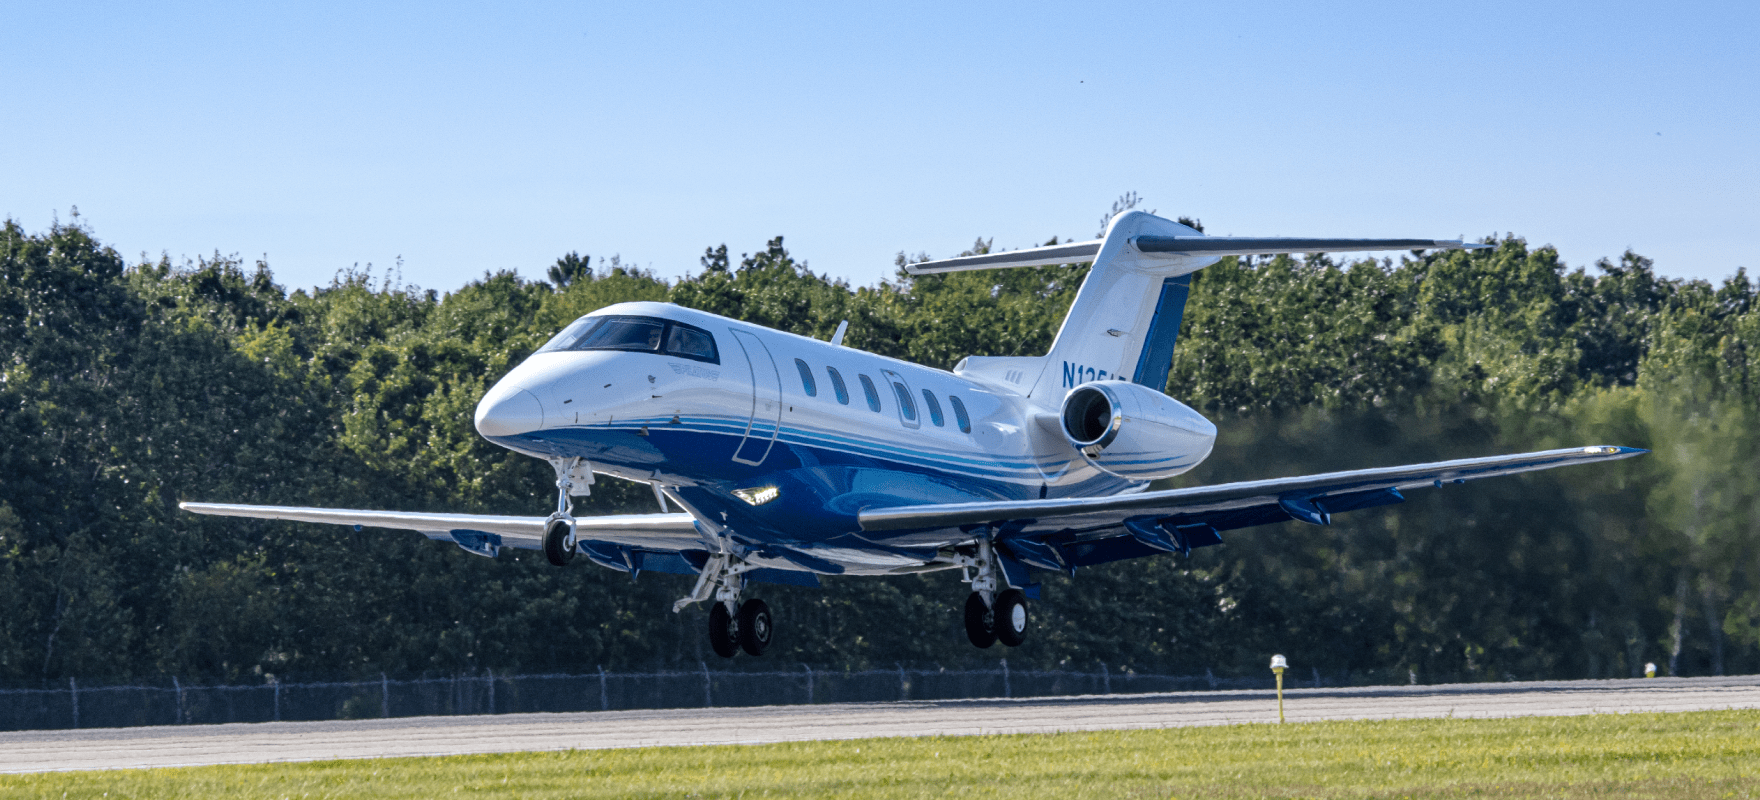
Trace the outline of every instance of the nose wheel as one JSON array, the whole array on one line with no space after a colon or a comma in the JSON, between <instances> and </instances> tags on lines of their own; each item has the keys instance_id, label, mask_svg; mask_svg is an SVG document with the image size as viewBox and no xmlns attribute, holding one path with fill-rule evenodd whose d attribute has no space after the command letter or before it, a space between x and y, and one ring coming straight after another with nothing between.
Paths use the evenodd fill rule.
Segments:
<instances>
[{"instance_id":1,"label":"nose wheel","mask_svg":"<svg viewBox=\"0 0 1760 800\"><path fill-rule=\"evenodd\" d=\"M581 458L552 458L548 460L556 472L558 493L556 510L547 521L542 541L543 550L549 563L559 567L564 566L571 561L576 553L576 539L571 497L589 495L594 480L590 463Z\"/></svg>"},{"instance_id":2,"label":"nose wheel","mask_svg":"<svg viewBox=\"0 0 1760 800\"><path fill-rule=\"evenodd\" d=\"M567 565L576 555L576 539L572 519L558 517L551 520L547 525L543 539L543 550L549 563L559 567Z\"/></svg>"}]
</instances>

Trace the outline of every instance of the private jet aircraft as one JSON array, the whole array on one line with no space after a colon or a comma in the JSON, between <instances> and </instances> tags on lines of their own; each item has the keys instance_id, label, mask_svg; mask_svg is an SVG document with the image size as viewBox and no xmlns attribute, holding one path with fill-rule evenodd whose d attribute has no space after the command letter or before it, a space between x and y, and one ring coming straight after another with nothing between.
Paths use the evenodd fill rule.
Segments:
<instances>
[{"instance_id":1,"label":"private jet aircraft","mask_svg":"<svg viewBox=\"0 0 1760 800\"><path fill-rule=\"evenodd\" d=\"M965 601L965 630L974 646L1021 645L1029 631L1027 603L1039 595L1031 570L1063 570L1220 544L1224 531L1293 520L1327 526L1333 514L1401 502L1414 489L1636 455L1638 448L1595 446L1155 491L1149 482L1187 472L1210 454L1218 429L1194 410L1164 393L1192 273L1228 255L1478 248L1458 240L1212 237L1149 213L1129 212L1116 216L1100 240L915 264L910 274L1093 262L1047 356L965 358L950 373L840 346L846 324L824 342L665 303L621 303L581 316L498 382L479 402L474 421L480 434L506 449L548 461L558 480L555 512L527 517L182 503L190 512L418 531L488 558L506 547L540 550L558 568L578 557L634 577L643 571L696 575L695 587L673 610L711 599L708 635L717 654L762 653L773 639L773 619L762 599L741 599L748 581L817 586L819 575L887 575L959 569L972 590ZM571 498L588 494L597 474L651 485L661 514L574 517Z\"/></svg>"}]
</instances>

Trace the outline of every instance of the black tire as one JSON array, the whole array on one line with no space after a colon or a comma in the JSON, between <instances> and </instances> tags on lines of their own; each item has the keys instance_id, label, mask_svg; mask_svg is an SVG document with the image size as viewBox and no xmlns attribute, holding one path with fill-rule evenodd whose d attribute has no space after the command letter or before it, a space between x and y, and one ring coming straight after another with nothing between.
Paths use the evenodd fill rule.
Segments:
<instances>
[{"instance_id":1,"label":"black tire","mask_svg":"<svg viewBox=\"0 0 1760 800\"><path fill-rule=\"evenodd\" d=\"M556 519L547 526L543 541L543 549L548 562L559 567L567 565L576 554L576 549L567 545L571 532L571 525L566 519Z\"/></svg>"},{"instance_id":2,"label":"black tire","mask_svg":"<svg viewBox=\"0 0 1760 800\"><path fill-rule=\"evenodd\" d=\"M1025 593L1017 589L1009 589L998 595L993 611L995 634L998 640L1008 647L1017 647L1024 643L1029 622Z\"/></svg>"},{"instance_id":3,"label":"black tire","mask_svg":"<svg viewBox=\"0 0 1760 800\"><path fill-rule=\"evenodd\" d=\"M988 648L997 641L997 634L994 622L995 618L989 606L985 604L980 593L974 592L969 595L965 605L964 618L966 633L970 642L978 648Z\"/></svg>"},{"instance_id":4,"label":"black tire","mask_svg":"<svg viewBox=\"0 0 1760 800\"><path fill-rule=\"evenodd\" d=\"M708 631L711 647L717 655L726 658L733 658L738 653L739 625L736 615L731 614L723 602L714 601L709 613Z\"/></svg>"},{"instance_id":5,"label":"black tire","mask_svg":"<svg viewBox=\"0 0 1760 800\"><path fill-rule=\"evenodd\" d=\"M753 656L761 656L771 643L774 630L772 617L767 605L761 600L753 599L744 602L740 607L738 615L738 638L740 647L747 653Z\"/></svg>"}]
</instances>

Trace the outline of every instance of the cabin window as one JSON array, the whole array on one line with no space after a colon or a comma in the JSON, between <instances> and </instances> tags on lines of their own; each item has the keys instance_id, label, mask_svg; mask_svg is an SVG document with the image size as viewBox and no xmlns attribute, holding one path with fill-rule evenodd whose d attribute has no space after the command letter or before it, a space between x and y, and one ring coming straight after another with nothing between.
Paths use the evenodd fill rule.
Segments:
<instances>
[{"instance_id":1,"label":"cabin window","mask_svg":"<svg viewBox=\"0 0 1760 800\"><path fill-rule=\"evenodd\" d=\"M964 433L971 433L971 425L968 413L962 401L956 395L950 395L949 400L955 415L956 421L960 430Z\"/></svg>"},{"instance_id":2,"label":"cabin window","mask_svg":"<svg viewBox=\"0 0 1760 800\"><path fill-rule=\"evenodd\" d=\"M927 388L921 391L929 417L933 425L940 427L944 427L944 416L940 405L936 398Z\"/></svg>"},{"instance_id":3,"label":"cabin window","mask_svg":"<svg viewBox=\"0 0 1760 800\"><path fill-rule=\"evenodd\" d=\"M583 351L602 350L659 353L719 364L718 352L713 336L701 328L660 318L625 316L582 317L570 325L536 352Z\"/></svg>"},{"instance_id":4,"label":"cabin window","mask_svg":"<svg viewBox=\"0 0 1760 800\"><path fill-rule=\"evenodd\" d=\"M801 378L805 394L810 397L815 397L817 393L816 384L811 368L801 359L797 358L793 360Z\"/></svg>"},{"instance_id":5,"label":"cabin window","mask_svg":"<svg viewBox=\"0 0 1760 800\"><path fill-rule=\"evenodd\" d=\"M899 401L902 415L906 421L915 421L917 417L916 409L908 390L902 383L894 381L892 386Z\"/></svg>"},{"instance_id":6,"label":"cabin window","mask_svg":"<svg viewBox=\"0 0 1760 800\"><path fill-rule=\"evenodd\" d=\"M833 367L827 365L826 370L830 379L837 400L840 404L849 405L849 394L846 386L839 372Z\"/></svg>"},{"instance_id":7,"label":"cabin window","mask_svg":"<svg viewBox=\"0 0 1760 800\"><path fill-rule=\"evenodd\" d=\"M871 379L866 374L858 374L859 380L863 388L867 403L871 410L875 412L880 412L882 408L879 394L875 385Z\"/></svg>"}]
</instances>

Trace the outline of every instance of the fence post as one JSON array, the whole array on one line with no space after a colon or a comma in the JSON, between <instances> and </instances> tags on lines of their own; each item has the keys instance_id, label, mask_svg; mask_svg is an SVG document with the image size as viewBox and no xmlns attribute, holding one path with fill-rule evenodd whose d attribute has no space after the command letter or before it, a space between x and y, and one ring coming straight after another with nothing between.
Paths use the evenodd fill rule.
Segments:
<instances>
[{"instance_id":1,"label":"fence post","mask_svg":"<svg viewBox=\"0 0 1760 800\"><path fill-rule=\"evenodd\" d=\"M802 665L806 672L807 677L806 682L806 703L810 705L814 703L814 677L810 666L803 663Z\"/></svg>"},{"instance_id":2,"label":"fence post","mask_svg":"<svg viewBox=\"0 0 1760 800\"><path fill-rule=\"evenodd\" d=\"M706 662L700 661L704 681L705 701L705 707L712 707L712 687L710 674L706 666Z\"/></svg>"},{"instance_id":3,"label":"fence post","mask_svg":"<svg viewBox=\"0 0 1760 800\"><path fill-rule=\"evenodd\" d=\"M281 710L280 705L281 687L278 675L272 682L273 686L274 701L273 714L274 721L281 722Z\"/></svg>"},{"instance_id":4,"label":"fence post","mask_svg":"<svg viewBox=\"0 0 1760 800\"><path fill-rule=\"evenodd\" d=\"M1321 684L1321 677L1317 667L1312 667L1312 671L1314 682L1314 688L1320 688Z\"/></svg>"},{"instance_id":5,"label":"fence post","mask_svg":"<svg viewBox=\"0 0 1760 800\"><path fill-rule=\"evenodd\" d=\"M71 701L72 723L74 728L80 728L78 697L78 690L76 680L70 676L69 681L71 696Z\"/></svg>"},{"instance_id":6,"label":"fence post","mask_svg":"<svg viewBox=\"0 0 1760 800\"><path fill-rule=\"evenodd\" d=\"M1207 667L1206 670L1206 678L1210 689L1214 691L1217 687L1217 681L1211 669Z\"/></svg>"},{"instance_id":7,"label":"fence post","mask_svg":"<svg viewBox=\"0 0 1760 800\"><path fill-rule=\"evenodd\" d=\"M382 703L381 708L382 714L382 718L389 718L388 679L385 673L381 672Z\"/></svg>"},{"instance_id":8,"label":"fence post","mask_svg":"<svg viewBox=\"0 0 1760 800\"><path fill-rule=\"evenodd\" d=\"M1010 684L1009 671L1006 658L1000 659L1004 688L1004 694L1005 698L1011 698L1012 696Z\"/></svg>"},{"instance_id":9,"label":"fence post","mask_svg":"<svg viewBox=\"0 0 1760 800\"><path fill-rule=\"evenodd\" d=\"M609 710L607 679L606 672L601 664L598 668L599 675L601 702L601 711Z\"/></svg>"},{"instance_id":10,"label":"fence post","mask_svg":"<svg viewBox=\"0 0 1760 800\"><path fill-rule=\"evenodd\" d=\"M180 683L177 677L173 675L174 693L174 700L175 710L174 714L175 724L183 724L183 694Z\"/></svg>"},{"instance_id":11,"label":"fence post","mask_svg":"<svg viewBox=\"0 0 1760 800\"><path fill-rule=\"evenodd\" d=\"M487 694L488 712L491 715L495 714L495 696L494 677L492 668L486 669L488 684Z\"/></svg>"},{"instance_id":12,"label":"fence post","mask_svg":"<svg viewBox=\"0 0 1760 800\"><path fill-rule=\"evenodd\" d=\"M895 662L900 682L900 701L906 701L909 699L907 678L901 663Z\"/></svg>"},{"instance_id":13,"label":"fence post","mask_svg":"<svg viewBox=\"0 0 1760 800\"><path fill-rule=\"evenodd\" d=\"M1104 662L1101 664L1103 673L1103 693L1108 695L1111 693L1110 684L1110 674L1108 666Z\"/></svg>"}]
</instances>

